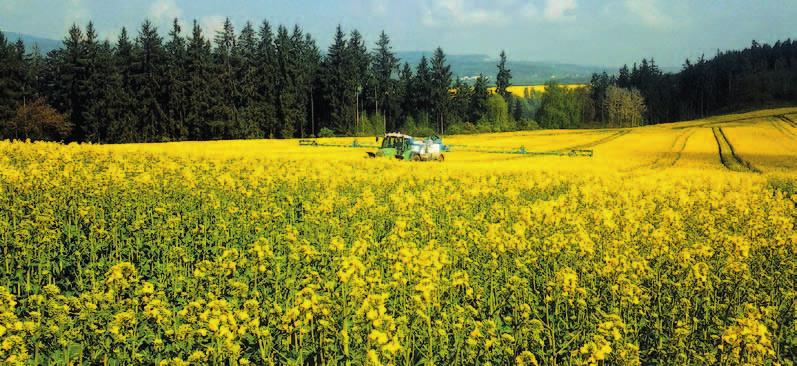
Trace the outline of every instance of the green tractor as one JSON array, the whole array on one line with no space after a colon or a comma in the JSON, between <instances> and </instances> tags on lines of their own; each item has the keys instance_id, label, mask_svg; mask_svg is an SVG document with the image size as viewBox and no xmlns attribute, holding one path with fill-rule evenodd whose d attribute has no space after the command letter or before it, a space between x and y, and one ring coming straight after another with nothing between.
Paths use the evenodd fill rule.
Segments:
<instances>
[{"instance_id":1,"label":"green tractor","mask_svg":"<svg viewBox=\"0 0 797 366\"><path fill-rule=\"evenodd\" d=\"M386 133L383 139L381 147L375 152L367 152L368 156L372 158L379 157L394 157L401 160L422 161L444 161L443 151L447 151L446 147L438 136L431 136L423 140L417 140L410 136L399 133Z\"/></svg>"}]
</instances>

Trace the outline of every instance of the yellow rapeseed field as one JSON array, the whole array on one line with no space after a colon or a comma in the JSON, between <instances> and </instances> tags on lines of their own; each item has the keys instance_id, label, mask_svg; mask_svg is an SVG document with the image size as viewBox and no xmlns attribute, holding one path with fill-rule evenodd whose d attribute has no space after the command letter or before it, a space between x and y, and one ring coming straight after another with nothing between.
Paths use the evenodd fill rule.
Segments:
<instances>
[{"instance_id":1,"label":"yellow rapeseed field","mask_svg":"<svg viewBox=\"0 0 797 366\"><path fill-rule=\"evenodd\" d=\"M639 365L644 364L793 365L797 354L797 128L797 107L635 129L540 131L445 137L452 148L444 162L419 163L365 158L365 148L301 147L295 139L112 145L0 142L0 364L115 365L505 365ZM594 150L594 157L535 156L478 152L522 147L532 151ZM351 144L350 137L328 140Z\"/></svg>"},{"instance_id":2,"label":"yellow rapeseed field","mask_svg":"<svg viewBox=\"0 0 797 366\"><path fill-rule=\"evenodd\" d=\"M510 93L514 95L519 97L523 97L527 94L537 93L541 93L545 91L545 85L510 85L507 89ZM571 90L586 87L586 84L560 84L561 87ZM496 89L495 87L490 87L487 92L494 93Z\"/></svg>"}]
</instances>

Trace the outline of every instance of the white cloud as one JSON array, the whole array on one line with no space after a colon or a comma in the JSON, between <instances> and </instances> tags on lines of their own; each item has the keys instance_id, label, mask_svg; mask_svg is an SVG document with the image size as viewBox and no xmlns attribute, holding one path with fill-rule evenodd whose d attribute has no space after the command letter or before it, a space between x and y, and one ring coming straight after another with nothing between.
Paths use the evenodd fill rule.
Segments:
<instances>
[{"instance_id":1,"label":"white cloud","mask_svg":"<svg viewBox=\"0 0 797 366\"><path fill-rule=\"evenodd\" d=\"M503 7L498 4L491 4L487 7L482 7L475 4L471 1L463 0L436 0L428 2L424 6L422 12L422 24L432 27L440 25L461 25L472 26L493 24L495 25L499 24L507 18L506 6Z\"/></svg>"},{"instance_id":2,"label":"white cloud","mask_svg":"<svg viewBox=\"0 0 797 366\"><path fill-rule=\"evenodd\" d=\"M175 0L155 0L150 6L149 11L149 15L153 21L161 23L164 22L169 22L176 18L180 18L182 15L182 9L176 4Z\"/></svg>"},{"instance_id":3,"label":"white cloud","mask_svg":"<svg viewBox=\"0 0 797 366\"><path fill-rule=\"evenodd\" d=\"M388 4L387 0L371 0L370 5L371 10L372 14L379 16L383 16L387 15L388 11Z\"/></svg>"},{"instance_id":4,"label":"white cloud","mask_svg":"<svg viewBox=\"0 0 797 366\"><path fill-rule=\"evenodd\" d=\"M671 27L673 23L673 19L661 11L658 6L656 0L625 0L625 5L627 9L641 21L645 24L653 28L664 29Z\"/></svg>"},{"instance_id":5,"label":"white cloud","mask_svg":"<svg viewBox=\"0 0 797 366\"><path fill-rule=\"evenodd\" d=\"M90 13L87 7L83 4L82 0L70 0L66 2L67 6L67 10L64 14L64 24L67 28L73 24L77 24L82 26L90 21Z\"/></svg>"},{"instance_id":6,"label":"white cloud","mask_svg":"<svg viewBox=\"0 0 797 366\"><path fill-rule=\"evenodd\" d=\"M543 14L546 19L552 21L565 20L574 17L571 15L567 13L576 9L577 5L575 0L546 0Z\"/></svg>"},{"instance_id":7,"label":"white cloud","mask_svg":"<svg viewBox=\"0 0 797 366\"><path fill-rule=\"evenodd\" d=\"M202 16L198 22L204 33L208 38L213 39L218 31L222 30L226 17L219 15Z\"/></svg>"}]
</instances>

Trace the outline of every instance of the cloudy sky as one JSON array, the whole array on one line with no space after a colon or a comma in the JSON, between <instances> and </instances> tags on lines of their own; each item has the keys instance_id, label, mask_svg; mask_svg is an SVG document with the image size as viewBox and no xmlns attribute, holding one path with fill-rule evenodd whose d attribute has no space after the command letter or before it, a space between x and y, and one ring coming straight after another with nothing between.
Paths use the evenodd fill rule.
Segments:
<instances>
[{"instance_id":1,"label":"cloudy sky","mask_svg":"<svg viewBox=\"0 0 797 366\"><path fill-rule=\"evenodd\" d=\"M92 19L102 37L113 40L121 27L137 28L143 19L148 18L160 26L163 35L171 19L176 17L187 23L196 18L206 30L216 30L227 16L239 27L248 20L258 23L265 19L275 24L299 24L316 38L322 47L326 47L337 23L347 30L358 28L371 43L383 28L392 38L396 49L405 51L428 50L440 45L450 54L476 53L494 55L504 48L511 59L560 62L606 66L613 66L632 62L643 57L652 57L665 66L679 66L686 57L694 58L702 53L713 55L717 49L733 49L747 46L753 39L764 42L797 37L797 0L455 0L294 0L288 1L247 0L0 0L0 29L62 40L67 28L73 23L84 24Z\"/></svg>"}]
</instances>

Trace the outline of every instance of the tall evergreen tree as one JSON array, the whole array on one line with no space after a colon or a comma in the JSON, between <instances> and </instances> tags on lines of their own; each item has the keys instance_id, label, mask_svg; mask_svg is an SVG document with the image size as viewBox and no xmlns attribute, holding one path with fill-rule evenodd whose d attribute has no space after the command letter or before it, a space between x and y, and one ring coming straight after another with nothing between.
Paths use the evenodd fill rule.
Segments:
<instances>
[{"instance_id":1,"label":"tall evergreen tree","mask_svg":"<svg viewBox=\"0 0 797 366\"><path fill-rule=\"evenodd\" d=\"M303 68L302 72L305 76L302 88L303 93L306 95L305 102L306 107L305 112L307 122L305 128L301 132L301 137L305 137L305 132L309 132L310 135L315 136L317 132L316 129L316 102L318 99L319 72L322 58L320 51L314 39L307 32L302 46L300 66Z\"/></svg>"},{"instance_id":2,"label":"tall evergreen tree","mask_svg":"<svg viewBox=\"0 0 797 366\"><path fill-rule=\"evenodd\" d=\"M115 107L112 113L113 117L108 122L108 126L106 132L107 140L115 142L129 142L138 139L138 135L137 131L138 123L137 103L133 83L134 62L133 55L135 46L130 40L126 28L122 28L120 35L115 47L115 51L113 57L113 64L115 79Z\"/></svg>"},{"instance_id":3,"label":"tall evergreen tree","mask_svg":"<svg viewBox=\"0 0 797 366\"><path fill-rule=\"evenodd\" d=\"M352 106L355 124L355 129L363 130L362 121L362 114L365 109L366 94L362 93L368 86L370 80L368 73L370 63L370 59L365 42L360 32L355 29L350 34L346 49L347 65L347 74L354 87L355 93L355 100Z\"/></svg>"},{"instance_id":4,"label":"tall evergreen tree","mask_svg":"<svg viewBox=\"0 0 797 366\"><path fill-rule=\"evenodd\" d=\"M394 118L395 122L388 125L388 130L393 130L397 128L411 116L416 106L415 107L413 96L414 78L411 67L408 62L404 62L402 67L399 73L399 77L397 89L397 97L400 101L399 103L400 109L397 115L399 118Z\"/></svg>"},{"instance_id":5,"label":"tall evergreen tree","mask_svg":"<svg viewBox=\"0 0 797 366\"><path fill-rule=\"evenodd\" d=\"M487 109L487 100L489 96L487 85L487 81L481 73L476 79L473 88L473 90L470 96L469 111L469 115L470 121L475 122L481 121Z\"/></svg>"},{"instance_id":6,"label":"tall evergreen tree","mask_svg":"<svg viewBox=\"0 0 797 366\"><path fill-rule=\"evenodd\" d=\"M411 90L411 96L412 104L415 108L415 118L420 125L429 124L429 115L431 114L432 100L432 78L427 59L423 54L416 68L415 76L413 79L413 84Z\"/></svg>"},{"instance_id":7,"label":"tall evergreen tree","mask_svg":"<svg viewBox=\"0 0 797 366\"><path fill-rule=\"evenodd\" d=\"M260 98L258 87L259 78L258 71L258 39L253 25L248 21L240 32L235 52L239 61L239 65L236 70L236 83L239 87L238 100L236 103L239 107L239 117L235 135L242 138L250 138L263 136L259 121L261 117L257 103Z\"/></svg>"},{"instance_id":8,"label":"tall evergreen tree","mask_svg":"<svg viewBox=\"0 0 797 366\"><path fill-rule=\"evenodd\" d=\"M24 84L20 74L25 71L25 67L19 53L18 46L9 42L6 38L4 34L0 31L0 130L3 130L3 123L8 123L13 117L18 106L23 100L24 93L21 92Z\"/></svg>"},{"instance_id":9,"label":"tall evergreen tree","mask_svg":"<svg viewBox=\"0 0 797 366\"><path fill-rule=\"evenodd\" d=\"M201 28L195 19L193 23L192 33L187 45L186 76L186 97L187 101L186 116L186 125L191 139L209 139L217 136L212 129L210 110L213 100L211 87L213 86L211 80L213 68L211 49L210 43L203 34Z\"/></svg>"},{"instance_id":10,"label":"tall evergreen tree","mask_svg":"<svg viewBox=\"0 0 797 366\"><path fill-rule=\"evenodd\" d=\"M109 117L108 113L110 98L108 80L112 75L113 70L112 59L112 51L109 44L105 46L98 42L96 33L93 23L89 22L86 28L85 34L81 44L83 56L80 61L80 67L83 73L83 78L80 83L79 88L82 102L84 106L79 124L75 124L75 131L80 140L99 142L103 140L107 122Z\"/></svg>"},{"instance_id":11,"label":"tall evergreen tree","mask_svg":"<svg viewBox=\"0 0 797 366\"><path fill-rule=\"evenodd\" d=\"M218 98L212 109L213 118L225 137L233 137L232 132L238 124L238 114L236 102L238 99L238 90L235 75L239 60L235 53L236 43L234 28L230 19L226 18L221 30L217 31L215 38L215 47L213 52L215 68L214 72L216 85L218 93Z\"/></svg>"},{"instance_id":12,"label":"tall evergreen tree","mask_svg":"<svg viewBox=\"0 0 797 366\"><path fill-rule=\"evenodd\" d=\"M139 120L138 130L141 137L146 141L155 141L160 140L165 129L164 122L167 116L162 107L164 99L163 79L165 63L165 55L161 38L158 34L157 29L148 19L142 25L136 40L133 56L134 64L132 78L132 83L138 103L138 114Z\"/></svg>"},{"instance_id":13,"label":"tall evergreen tree","mask_svg":"<svg viewBox=\"0 0 797 366\"><path fill-rule=\"evenodd\" d=\"M278 91L276 84L277 62L272 29L268 22L264 20L258 32L259 40L257 51L256 69L257 75L257 91L254 102L256 106L252 114L258 119L260 128L265 137L272 137L276 136L277 123L276 102Z\"/></svg>"},{"instance_id":14,"label":"tall evergreen tree","mask_svg":"<svg viewBox=\"0 0 797 366\"><path fill-rule=\"evenodd\" d=\"M511 98L511 93L507 90L511 84L511 70L507 68L506 63L506 53L502 50L500 54L499 62L497 65L496 88L496 92L503 97L507 101Z\"/></svg>"},{"instance_id":15,"label":"tall evergreen tree","mask_svg":"<svg viewBox=\"0 0 797 366\"><path fill-rule=\"evenodd\" d=\"M164 82L165 86L166 99L164 107L168 117L166 128L164 134L171 139L181 140L188 137L188 130L186 126L186 110L187 106L186 89L187 76L185 68L187 55L186 46L186 42L181 33L182 29L178 19L174 18L169 34L169 39L165 46L166 63L165 78Z\"/></svg>"},{"instance_id":16,"label":"tall evergreen tree","mask_svg":"<svg viewBox=\"0 0 797 366\"><path fill-rule=\"evenodd\" d=\"M46 65L46 61L37 44L34 43L29 53L25 55L25 60L24 64L26 68L23 78L24 82L22 94L23 104L24 104L31 100L38 99L42 94L44 86L43 81L44 72Z\"/></svg>"},{"instance_id":17,"label":"tall evergreen tree","mask_svg":"<svg viewBox=\"0 0 797 366\"><path fill-rule=\"evenodd\" d=\"M300 96L297 92L296 84L297 62L296 58L297 52L289 34L288 30L285 26L279 25L275 41L275 47L277 64L276 85L278 92L276 96L276 109L278 120L278 136L284 138L291 138L296 130L301 115L297 107Z\"/></svg>"},{"instance_id":18,"label":"tall evergreen tree","mask_svg":"<svg viewBox=\"0 0 797 366\"><path fill-rule=\"evenodd\" d=\"M468 118L468 113L471 95L472 91L472 87L457 77L453 85L453 95L451 96L450 107L452 121L457 123L466 122Z\"/></svg>"},{"instance_id":19,"label":"tall evergreen tree","mask_svg":"<svg viewBox=\"0 0 797 366\"><path fill-rule=\"evenodd\" d=\"M385 116L397 114L396 95L396 83L392 76L398 71L399 62L392 50L390 43L390 39L384 31L382 31L376 44L377 48L374 50L372 67L375 81L374 90L375 96L375 111L377 115L380 113L379 106L382 105L382 115Z\"/></svg>"},{"instance_id":20,"label":"tall evergreen tree","mask_svg":"<svg viewBox=\"0 0 797 366\"><path fill-rule=\"evenodd\" d=\"M86 106L85 101L85 72L84 68L85 54L83 44L83 33L77 25L73 24L63 42L63 47L54 53L54 60L50 65L53 69L47 73L53 78L47 83L51 90L51 102L55 108L65 114L70 122L75 126L85 126L83 118ZM76 127L76 133L70 138L81 140L85 137L80 134L82 127Z\"/></svg>"},{"instance_id":21,"label":"tall evergreen tree","mask_svg":"<svg viewBox=\"0 0 797 366\"><path fill-rule=\"evenodd\" d=\"M336 131L347 133L353 132L354 107L357 90L357 86L350 74L350 60L347 49L347 39L340 25L338 25L334 38L328 49L323 63L322 80L324 98L328 116L329 126Z\"/></svg>"},{"instance_id":22,"label":"tall evergreen tree","mask_svg":"<svg viewBox=\"0 0 797 366\"><path fill-rule=\"evenodd\" d=\"M432 112L435 117L436 129L441 134L445 133L446 125L446 118L448 111L448 106L450 98L450 90L452 78L451 66L447 64L446 57L442 49L439 46L435 51L431 63L432 108Z\"/></svg>"}]
</instances>

